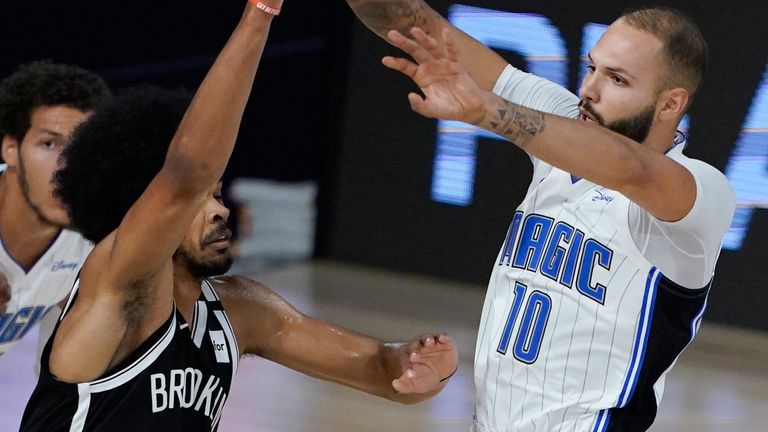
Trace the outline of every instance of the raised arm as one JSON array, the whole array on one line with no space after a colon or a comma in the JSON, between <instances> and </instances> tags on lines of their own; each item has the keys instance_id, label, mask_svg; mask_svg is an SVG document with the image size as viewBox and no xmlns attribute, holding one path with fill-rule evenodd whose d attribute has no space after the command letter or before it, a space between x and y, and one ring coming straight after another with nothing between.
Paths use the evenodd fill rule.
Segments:
<instances>
[{"instance_id":1,"label":"raised arm","mask_svg":"<svg viewBox=\"0 0 768 432\"><path fill-rule=\"evenodd\" d=\"M236 28L202 83L178 128L168 150L163 166L140 197L130 208L117 229L98 243L82 269L78 299L63 321L56 335L50 359L50 371L60 379L72 382L87 381L100 376L140 345L170 316L173 302L173 275L171 259L207 195L221 177L233 149L240 122L273 17L249 4ZM278 9L282 0L270 0L269 5Z\"/></svg>"},{"instance_id":2,"label":"raised arm","mask_svg":"<svg viewBox=\"0 0 768 432\"><path fill-rule=\"evenodd\" d=\"M328 322L304 315L267 287L242 277L224 277L214 284L233 323L243 354L255 354L316 378L337 383L402 403L416 403L437 394L456 370L458 359L457 349L451 338L444 334L428 334L417 337L406 343L387 343Z\"/></svg>"},{"instance_id":3,"label":"raised arm","mask_svg":"<svg viewBox=\"0 0 768 432\"><path fill-rule=\"evenodd\" d=\"M426 33L440 39L444 28L450 29L456 48L461 52L461 61L469 74L481 89L488 91L492 90L497 80L508 63L495 52L475 39L455 27L433 9L424 0L347 0L348 4L360 20L364 24L376 34L388 41L387 35L389 31L395 30L404 35L411 35L410 30L414 27L422 28Z\"/></svg>"},{"instance_id":4,"label":"raised arm","mask_svg":"<svg viewBox=\"0 0 768 432\"><path fill-rule=\"evenodd\" d=\"M417 63L403 58L384 57L383 62L386 66L399 71L412 78L426 97L411 92L408 97L413 110L427 117L464 121L500 135L535 157L574 175L622 193L658 219L665 221L681 220L692 209L696 196L696 187L694 178L690 171L661 152L649 148L649 143L643 145L598 125L559 117L514 104L480 88L471 78L459 60L461 55L448 32L443 32L444 45L417 29L413 34L418 40L412 41L393 31L389 35L392 42L409 54ZM660 147L669 143L655 144Z\"/></svg>"}]
</instances>

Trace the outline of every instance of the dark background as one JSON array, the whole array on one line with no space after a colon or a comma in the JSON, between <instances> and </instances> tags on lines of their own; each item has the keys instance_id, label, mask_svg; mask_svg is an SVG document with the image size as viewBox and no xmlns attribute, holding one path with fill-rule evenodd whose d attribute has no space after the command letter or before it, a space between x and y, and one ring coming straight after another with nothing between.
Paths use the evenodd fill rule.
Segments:
<instances>
[{"instance_id":1,"label":"dark background","mask_svg":"<svg viewBox=\"0 0 768 432\"><path fill-rule=\"evenodd\" d=\"M474 200L468 208L438 204L429 199L436 124L409 111L405 95L414 88L408 81L379 65L380 56L396 52L355 20L343 0L322 1L286 0L282 15L275 21L227 177L249 176L289 181L314 180L320 182L317 255L363 264L485 284L509 222L528 185L531 170L527 156L513 146L498 141L480 140ZM7 76L19 63L46 58L80 65L102 74L114 89L144 82L195 89L239 18L244 0L170 2L141 0L129 2L56 2L48 0L0 3L0 76ZM692 110L689 154L723 170L768 60L767 4L763 1L702 1L656 1L688 12L700 26L710 46L711 67ZM768 306L763 286L768 277L764 245L768 244L768 218L765 211L755 213L749 235L740 252L722 252L707 318L732 324L768 329L762 313ZM462 3L514 12L534 12L547 16L563 35L573 64L578 62L582 26L589 22L609 23L629 7L649 3L600 0L587 1L464 1ZM449 1L428 1L438 11L445 14ZM570 87L578 88L577 67L571 67ZM523 67L515 53L504 53L515 65Z\"/></svg>"}]
</instances>

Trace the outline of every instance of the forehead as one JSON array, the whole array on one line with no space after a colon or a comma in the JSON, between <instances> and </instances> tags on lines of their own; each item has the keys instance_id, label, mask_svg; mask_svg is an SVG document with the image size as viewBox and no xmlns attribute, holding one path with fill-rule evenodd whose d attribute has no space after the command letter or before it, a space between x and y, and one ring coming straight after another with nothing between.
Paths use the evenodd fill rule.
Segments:
<instances>
[{"instance_id":1,"label":"forehead","mask_svg":"<svg viewBox=\"0 0 768 432\"><path fill-rule=\"evenodd\" d=\"M30 116L30 132L41 133L46 133L56 135L69 136L79 124L83 122L89 114L72 107L64 106L42 106L33 110Z\"/></svg>"},{"instance_id":2,"label":"forehead","mask_svg":"<svg viewBox=\"0 0 768 432\"><path fill-rule=\"evenodd\" d=\"M649 78L654 79L661 73L662 59L661 54L663 46L661 41L651 34L635 29L620 21L612 23L590 52L590 56L596 67L604 67L624 70L638 79Z\"/></svg>"}]
</instances>

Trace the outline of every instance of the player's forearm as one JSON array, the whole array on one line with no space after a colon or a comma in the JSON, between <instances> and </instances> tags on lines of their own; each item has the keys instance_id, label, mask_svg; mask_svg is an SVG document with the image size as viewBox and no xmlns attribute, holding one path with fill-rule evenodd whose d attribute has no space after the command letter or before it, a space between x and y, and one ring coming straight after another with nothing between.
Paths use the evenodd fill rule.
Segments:
<instances>
[{"instance_id":1,"label":"player's forearm","mask_svg":"<svg viewBox=\"0 0 768 432\"><path fill-rule=\"evenodd\" d=\"M203 81L182 121L170 147L164 168L170 171L187 192L195 193L208 188L220 178L233 149L243 113L263 51L272 18L269 14L257 9L249 4L238 25ZM281 2L272 0L269 4L278 7Z\"/></svg>"},{"instance_id":2,"label":"player's forearm","mask_svg":"<svg viewBox=\"0 0 768 432\"><path fill-rule=\"evenodd\" d=\"M420 27L426 32L434 36L438 36L445 20L426 3L422 0L347 0L348 4L360 20L364 24L375 33L386 40L388 31L396 30L405 35L410 35L410 29L414 27Z\"/></svg>"},{"instance_id":3,"label":"player's forearm","mask_svg":"<svg viewBox=\"0 0 768 432\"><path fill-rule=\"evenodd\" d=\"M491 94L487 94L483 108L473 115L471 123L502 136L533 156L576 176L584 178L608 188L621 191L625 187L639 182L645 171L647 151L638 143L597 125L584 123L532 110L510 102Z\"/></svg>"}]
</instances>

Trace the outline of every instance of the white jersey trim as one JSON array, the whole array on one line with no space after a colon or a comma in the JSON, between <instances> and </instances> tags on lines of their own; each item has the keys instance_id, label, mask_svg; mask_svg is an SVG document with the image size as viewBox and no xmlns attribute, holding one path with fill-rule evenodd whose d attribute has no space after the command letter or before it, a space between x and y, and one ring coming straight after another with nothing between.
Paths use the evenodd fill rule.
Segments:
<instances>
[{"instance_id":1,"label":"white jersey trim","mask_svg":"<svg viewBox=\"0 0 768 432\"><path fill-rule=\"evenodd\" d=\"M87 385L91 393L97 393L111 390L120 386L133 379L137 376L155 361L169 345L175 335L176 327L176 312L174 307L173 316L171 322L164 335L148 350L142 356L127 367L108 377L93 382L85 383L79 385Z\"/></svg>"},{"instance_id":2,"label":"white jersey trim","mask_svg":"<svg viewBox=\"0 0 768 432\"><path fill-rule=\"evenodd\" d=\"M230 349L230 355L232 366L231 385L234 386L234 381L238 365L240 352L235 333L232 326L223 310L215 310L214 314L217 318L227 338L230 347L235 349ZM204 280L201 286L203 293L208 301L220 301L218 296L208 280Z\"/></svg>"},{"instance_id":3,"label":"white jersey trim","mask_svg":"<svg viewBox=\"0 0 768 432\"><path fill-rule=\"evenodd\" d=\"M201 286L202 291L207 301L213 302L214 301L220 301L220 300L212 286L208 280L204 280Z\"/></svg>"},{"instance_id":4,"label":"white jersey trim","mask_svg":"<svg viewBox=\"0 0 768 432\"><path fill-rule=\"evenodd\" d=\"M196 304L194 320L193 327L194 325L193 334L193 343L200 349L202 342L205 331L207 327L207 320L208 314L207 303L203 301L197 301Z\"/></svg>"},{"instance_id":5,"label":"white jersey trim","mask_svg":"<svg viewBox=\"0 0 768 432\"><path fill-rule=\"evenodd\" d=\"M69 432L80 432L84 430L85 423L90 406L91 394L88 382L83 384L78 384L78 395L79 395L77 411L73 417Z\"/></svg>"}]
</instances>

